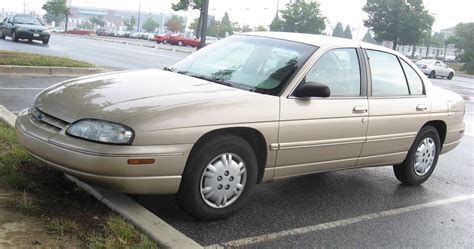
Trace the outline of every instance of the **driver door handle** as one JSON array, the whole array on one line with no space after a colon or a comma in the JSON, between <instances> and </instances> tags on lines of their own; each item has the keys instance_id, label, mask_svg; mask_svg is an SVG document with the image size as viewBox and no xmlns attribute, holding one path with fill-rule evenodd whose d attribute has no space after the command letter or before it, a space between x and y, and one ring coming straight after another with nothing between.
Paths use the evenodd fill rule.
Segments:
<instances>
[{"instance_id":1,"label":"driver door handle","mask_svg":"<svg viewBox=\"0 0 474 249\"><path fill-rule=\"evenodd\" d=\"M359 106L355 106L353 109L353 113L367 113L368 111L368 106L364 105L357 105Z\"/></svg>"},{"instance_id":2,"label":"driver door handle","mask_svg":"<svg viewBox=\"0 0 474 249\"><path fill-rule=\"evenodd\" d=\"M416 111L426 111L428 108L429 107L425 104L419 104L418 106L417 104Z\"/></svg>"}]
</instances>

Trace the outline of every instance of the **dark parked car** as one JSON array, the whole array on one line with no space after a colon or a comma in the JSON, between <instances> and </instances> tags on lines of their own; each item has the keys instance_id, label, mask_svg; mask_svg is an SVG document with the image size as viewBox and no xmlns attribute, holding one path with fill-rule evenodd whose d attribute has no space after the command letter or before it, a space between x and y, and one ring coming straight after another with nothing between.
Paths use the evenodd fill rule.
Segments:
<instances>
[{"instance_id":1,"label":"dark parked car","mask_svg":"<svg viewBox=\"0 0 474 249\"><path fill-rule=\"evenodd\" d=\"M42 24L39 19L33 16L27 15L13 15L5 18L0 24L0 38L4 40L6 36L12 37L13 42L16 42L20 39L27 39L31 42L33 40L41 40L45 44L49 43L50 36L50 32L47 27Z\"/></svg>"}]
</instances>

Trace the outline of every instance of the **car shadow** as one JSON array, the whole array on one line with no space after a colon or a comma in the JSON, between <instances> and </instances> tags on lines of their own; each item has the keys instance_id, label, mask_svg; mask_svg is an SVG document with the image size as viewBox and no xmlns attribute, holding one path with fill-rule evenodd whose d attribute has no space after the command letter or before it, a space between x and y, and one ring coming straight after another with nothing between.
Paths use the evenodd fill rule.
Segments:
<instances>
[{"instance_id":1,"label":"car shadow","mask_svg":"<svg viewBox=\"0 0 474 249\"><path fill-rule=\"evenodd\" d=\"M132 196L136 201L179 230L202 245L207 245L272 232L311 225L353 217L370 213L383 211L419 203L421 197L435 200L437 194L427 191L423 186L413 187L407 187L400 184L393 175L391 167L350 170L315 174L286 179L258 185L254 194L248 204L235 214L227 219L211 222L198 221L183 211L178 204L174 196L156 196L136 195Z\"/></svg>"},{"instance_id":2,"label":"car shadow","mask_svg":"<svg viewBox=\"0 0 474 249\"><path fill-rule=\"evenodd\" d=\"M7 38L4 40L8 41L18 44L25 44L33 46L46 47L50 46L48 45L50 44L43 44L40 40L39 42L34 40L30 42L30 41L22 39L21 38L18 42L14 42L13 40Z\"/></svg>"}]
</instances>

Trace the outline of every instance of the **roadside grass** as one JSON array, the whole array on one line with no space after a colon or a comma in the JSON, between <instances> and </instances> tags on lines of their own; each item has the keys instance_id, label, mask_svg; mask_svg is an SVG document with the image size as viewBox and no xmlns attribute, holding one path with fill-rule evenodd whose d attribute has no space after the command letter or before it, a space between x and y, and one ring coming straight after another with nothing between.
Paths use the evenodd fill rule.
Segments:
<instances>
[{"instance_id":1,"label":"roadside grass","mask_svg":"<svg viewBox=\"0 0 474 249\"><path fill-rule=\"evenodd\" d=\"M471 74L463 70L463 67L464 63L453 62L451 63L446 63L447 66L455 70L455 72L467 75L473 76L473 74Z\"/></svg>"},{"instance_id":2,"label":"roadside grass","mask_svg":"<svg viewBox=\"0 0 474 249\"><path fill-rule=\"evenodd\" d=\"M20 52L6 51L0 50L0 65L5 65L28 66L47 66L68 67L91 68L95 68L96 66L92 64L85 62L71 59L62 57L51 56L36 54Z\"/></svg>"},{"instance_id":3,"label":"roadside grass","mask_svg":"<svg viewBox=\"0 0 474 249\"><path fill-rule=\"evenodd\" d=\"M1 205L12 212L16 212L39 220L44 226L44 230L57 237L72 236L78 238L84 247L97 248L158 248L157 244L139 231L121 217L115 214L93 197L66 179L62 173L54 170L28 155L25 150L21 148L17 142L15 132L0 121L0 187L18 193Z\"/></svg>"}]
</instances>

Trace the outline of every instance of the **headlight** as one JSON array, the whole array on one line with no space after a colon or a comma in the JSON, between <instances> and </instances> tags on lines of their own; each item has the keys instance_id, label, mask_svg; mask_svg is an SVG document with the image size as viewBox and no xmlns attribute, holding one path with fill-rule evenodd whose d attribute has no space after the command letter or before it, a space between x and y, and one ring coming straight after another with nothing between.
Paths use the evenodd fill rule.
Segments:
<instances>
[{"instance_id":1,"label":"headlight","mask_svg":"<svg viewBox=\"0 0 474 249\"><path fill-rule=\"evenodd\" d=\"M50 34L50 30L44 30L43 33Z\"/></svg>"},{"instance_id":2,"label":"headlight","mask_svg":"<svg viewBox=\"0 0 474 249\"><path fill-rule=\"evenodd\" d=\"M123 125L107 121L90 119L84 119L78 121L74 123L67 129L66 133L69 135L80 138L97 142L113 144L131 144L134 137L134 131L130 128Z\"/></svg>"},{"instance_id":3,"label":"headlight","mask_svg":"<svg viewBox=\"0 0 474 249\"><path fill-rule=\"evenodd\" d=\"M20 27L15 30L20 31L28 32L30 30L26 28L22 28Z\"/></svg>"}]
</instances>

